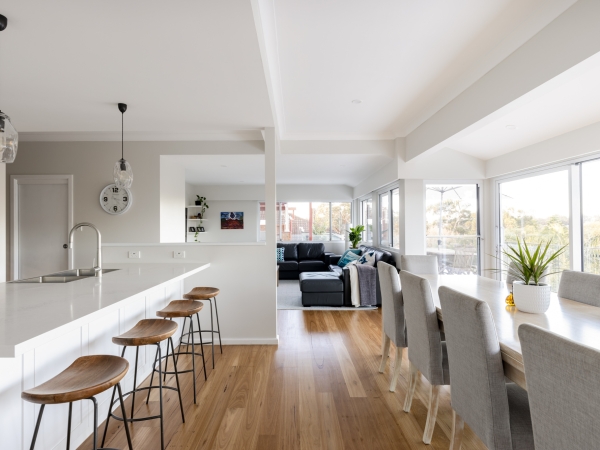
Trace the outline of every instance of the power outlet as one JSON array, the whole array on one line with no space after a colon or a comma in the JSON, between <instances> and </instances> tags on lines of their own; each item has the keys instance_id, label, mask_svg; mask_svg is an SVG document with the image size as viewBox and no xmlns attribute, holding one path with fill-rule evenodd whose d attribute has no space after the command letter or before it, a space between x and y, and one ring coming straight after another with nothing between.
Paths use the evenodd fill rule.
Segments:
<instances>
[{"instance_id":1,"label":"power outlet","mask_svg":"<svg viewBox=\"0 0 600 450\"><path fill-rule=\"evenodd\" d=\"M128 254L128 258L131 259L140 259L141 257L141 252L137 251L129 251Z\"/></svg>"},{"instance_id":2,"label":"power outlet","mask_svg":"<svg viewBox=\"0 0 600 450\"><path fill-rule=\"evenodd\" d=\"M178 259L185 259L186 255L185 251L174 251L173 254L173 258Z\"/></svg>"}]
</instances>

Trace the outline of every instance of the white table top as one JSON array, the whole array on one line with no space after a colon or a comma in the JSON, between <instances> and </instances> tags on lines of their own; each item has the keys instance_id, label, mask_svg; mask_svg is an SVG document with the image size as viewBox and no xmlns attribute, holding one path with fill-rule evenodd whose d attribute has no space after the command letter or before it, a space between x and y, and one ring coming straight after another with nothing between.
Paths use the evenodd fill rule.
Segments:
<instances>
[{"instance_id":1,"label":"white table top","mask_svg":"<svg viewBox=\"0 0 600 450\"><path fill-rule=\"evenodd\" d=\"M558 334L581 344L600 350L600 308L582 303L558 297L552 293L551 305L545 314L531 314L522 312L514 307L510 307L505 304L505 299L508 293L505 283L475 275L418 275L427 279L430 283L435 304L440 314L443 318L443 312L440 307L437 287L446 286L488 303L492 313L502 351L518 361L522 364L521 348L518 336L518 327L523 323L531 323Z\"/></svg>"},{"instance_id":2,"label":"white table top","mask_svg":"<svg viewBox=\"0 0 600 450\"><path fill-rule=\"evenodd\" d=\"M0 357L13 357L25 351L31 341L85 317L95 314L123 300L170 282L185 278L209 267L209 263L139 263L135 264L107 264L103 269L121 269L104 274L99 278L92 277L67 283L46 284L28 283L0 283Z\"/></svg>"}]
</instances>

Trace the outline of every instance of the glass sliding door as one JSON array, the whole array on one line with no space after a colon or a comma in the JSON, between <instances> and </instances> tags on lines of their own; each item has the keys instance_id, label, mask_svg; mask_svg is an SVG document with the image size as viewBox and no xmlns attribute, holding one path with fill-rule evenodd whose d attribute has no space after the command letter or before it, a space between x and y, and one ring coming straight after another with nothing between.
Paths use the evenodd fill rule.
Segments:
<instances>
[{"instance_id":1,"label":"glass sliding door","mask_svg":"<svg viewBox=\"0 0 600 450\"><path fill-rule=\"evenodd\" d=\"M499 183L500 214L499 250L516 244L518 239L524 240L530 245L536 245L541 242L552 241L551 249L555 250L567 244L567 249L552 265L550 271L555 272L570 268L569 246L569 221L570 217L569 178L569 171L565 169L558 171ZM553 291L557 291L560 278L559 274L548 276L548 281Z\"/></svg>"},{"instance_id":2,"label":"glass sliding door","mask_svg":"<svg viewBox=\"0 0 600 450\"><path fill-rule=\"evenodd\" d=\"M400 189L396 188L391 191L392 199L391 207L392 209L392 247L399 249L400 237L400 199L399 190Z\"/></svg>"},{"instance_id":3,"label":"glass sliding door","mask_svg":"<svg viewBox=\"0 0 600 450\"><path fill-rule=\"evenodd\" d=\"M343 241L346 237L346 231L348 224L352 223L352 210L351 203L342 203L331 203L331 241Z\"/></svg>"},{"instance_id":4,"label":"glass sliding door","mask_svg":"<svg viewBox=\"0 0 600 450\"><path fill-rule=\"evenodd\" d=\"M427 184L426 189L426 246L428 255L438 256L439 274L480 274L480 246L478 184Z\"/></svg>"},{"instance_id":5,"label":"glass sliding door","mask_svg":"<svg viewBox=\"0 0 600 450\"><path fill-rule=\"evenodd\" d=\"M365 228L363 235L362 242L372 242L373 237L372 234L372 199L369 199L361 201L361 223Z\"/></svg>"},{"instance_id":6,"label":"glass sliding door","mask_svg":"<svg viewBox=\"0 0 600 450\"><path fill-rule=\"evenodd\" d=\"M581 177L582 219L583 271L596 274L600 274L600 201L599 197L600 189L600 160L586 162L581 164Z\"/></svg>"},{"instance_id":7,"label":"glass sliding door","mask_svg":"<svg viewBox=\"0 0 600 450\"><path fill-rule=\"evenodd\" d=\"M380 228L380 246L385 246L383 247L391 246L390 237L390 229L389 204L390 196L388 192L380 194L379 198Z\"/></svg>"}]
</instances>

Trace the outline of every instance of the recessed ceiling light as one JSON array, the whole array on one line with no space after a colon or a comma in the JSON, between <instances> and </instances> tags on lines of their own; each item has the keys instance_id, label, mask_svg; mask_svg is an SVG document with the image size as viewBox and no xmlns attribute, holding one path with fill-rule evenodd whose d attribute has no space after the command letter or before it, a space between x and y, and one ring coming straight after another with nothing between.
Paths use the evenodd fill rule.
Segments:
<instances>
[{"instance_id":1,"label":"recessed ceiling light","mask_svg":"<svg viewBox=\"0 0 600 450\"><path fill-rule=\"evenodd\" d=\"M352 103L355 104L361 104L362 102L363 101L359 99L356 99L352 100Z\"/></svg>"},{"instance_id":2,"label":"recessed ceiling light","mask_svg":"<svg viewBox=\"0 0 600 450\"><path fill-rule=\"evenodd\" d=\"M506 129L511 130L516 130L517 128L517 126L515 125L506 125Z\"/></svg>"}]
</instances>

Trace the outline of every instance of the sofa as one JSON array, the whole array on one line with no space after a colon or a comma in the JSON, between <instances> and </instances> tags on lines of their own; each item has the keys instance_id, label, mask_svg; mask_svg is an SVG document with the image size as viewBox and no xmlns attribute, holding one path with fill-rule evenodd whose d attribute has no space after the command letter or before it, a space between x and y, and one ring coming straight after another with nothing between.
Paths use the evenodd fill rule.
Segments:
<instances>
[{"instance_id":1,"label":"sofa","mask_svg":"<svg viewBox=\"0 0 600 450\"><path fill-rule=\"evenodd\" d=\"M338 274L343 283L343 287L344 297L343 306L352 306L351 299L351 287L349 269L346 267L342 268L337 265L342 255L335 255L330 257L330 261L329 270ZM393 266L397 266L394 256L391 252L382 249L360 245L359 247L362 255L366 252L374 251L375 261L375 267L377 266L377 262L382 261L387 263ZM376 295L377 301L377 305L381 306L381 294L378 273L376 285L377 289Z\"/></svg>"},{"instance_id":2,"label":"sofa","mask_svg":"<svg viewBox=\"0 0 600 450\"><path fill-rule=\"evenodd\" d=\"M331 264L330 258L335 255L330 252L325 252L325 247L323 243L315 242L305 242L301 243L277 243L277 248L284 248L284 261L278 261L279 273L279 278L283 280L295 280L299 279L299 274L305 272L329 272Z\"/></svg>"}]
</instances>

